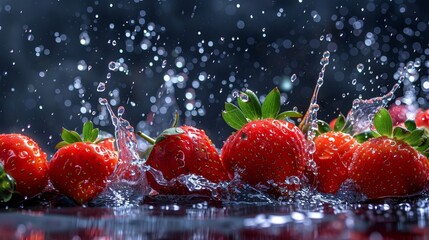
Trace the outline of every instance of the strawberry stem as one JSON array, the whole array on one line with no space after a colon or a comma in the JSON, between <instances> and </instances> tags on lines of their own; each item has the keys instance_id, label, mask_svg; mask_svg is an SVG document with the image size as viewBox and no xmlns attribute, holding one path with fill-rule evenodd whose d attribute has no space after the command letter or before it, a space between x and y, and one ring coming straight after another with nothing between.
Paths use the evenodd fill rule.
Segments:
<instances>
[{"instance_id":1,"label":"strawberry stem","mask_svg":"<svg viewBox=\"0 0 429 240\"><path fill-rule=\"evenodd\" d=\"M139 136L145 140L152 145L154 145L156 141L156 140L147 135L140 131L138 131L137 134Z\"/></svg>"}]
</instances>

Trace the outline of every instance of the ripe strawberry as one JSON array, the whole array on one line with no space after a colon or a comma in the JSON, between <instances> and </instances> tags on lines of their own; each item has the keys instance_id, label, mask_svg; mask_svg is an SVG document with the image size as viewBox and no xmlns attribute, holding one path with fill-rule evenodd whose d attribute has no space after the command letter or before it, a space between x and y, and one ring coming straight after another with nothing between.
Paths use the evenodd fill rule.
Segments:
<instances>
[{"instance_id":1,"label":"ripe strawberry","mask_svg":"<svg viewBox=\"0 0 429 240\"><path fill-rule=\"evenodd\" d=\"M230 103L225 103L225 110L222 115L227 124L237 130L226 141L222 149L222 160L227 171L230 177L238 174L243 182L247 183L256 188L267 192L277 197L288 196L290 190L297 190L300 180L303 176L309 156L307 142L304 135L299 128L292 123L284 120L287 117L300 117L301 114L289 111L278 114L280 109L280 95L279 91L276 87L267 95L261 107L258 97L249 89L238 98L238 107Z\"/></svg>"},{"instance_id":2,"label":"ripe strawberry","mask_svg":"<svg viewBox=\"0 0 429 240\"><path fill-rule=\"evenodd\" d=\"M392 118L392 121L394 125L395 126L405 122L407 120L408 120L407 114L408 110L407 105L400 105L394 104L390 106L388 110Z\"/></svg>"},{"instance_id":3,"label":"ripe strawberry","mask_svg":"<svg viewBox=\"0 0 429 240\"><path fill-rule=\"evenodd\" d=\"M425 110L423 110L419 109L416 114L415 121L417 127L421 127L428 128L429 130L429 109Z\"/></svg>"},{"instance_id":4,"label":"ripe strawberry","mask_svg":"<svg viewBox=\"0 0 429 240\"><path fill-rule=\"evenodd\" d=\"M76 132L63 129L61 136L64 141L60 142L56 147L58 150L51 159L50 163L49 176L54 187L60 192L75 200L77 203L82 204L89 201L97 196L105 190L109 179L116 167L118 160L118 153L97 144L96 140L98 136L98 129L93 127L92 122L85 122L83 129L83 138Z\"/></svg>"},{"instance_id":5,"label":"ripe strawberry","mask_svg":"<svg viewBox=\"0 0 429 240\"><path fill-rule=\"evenodd\" d=\"M187 175L192 174L199 175L211 182L216 183L229 180L216 149L212 142L208 137L203 130L188 126L182 126L165 129L155 140L140 132L137 134L153 145L150 150L146 163L149 166L161 172L165 180L169 181L175 179L181 175ZM178 182L171 185L160 184L158 179L152 174L147 175L150 186L160 194L179 195L185 195L190 193L187 187ZM203 191L198 193L206 194Z\"/></svg>"},{"instance_id":6,"label":"ripe strawberry","mask_svg":"<svg viewBox=\"0 0 429 240\"><path fill-rule=\"evenodd\" d=\"M316 149L313 155L313 159L317 166L316 187L319 192L333 194L337 192L343 182L347 179L348 167L351 161L353 152L359 144L351 135L343 131L347 131L345 128L346 123L343 115L340 115L334 125L334 129L332 130L327 123L320 121L318 135L313 139ZM313 176L310 173L309 176Z\"/></svg>"},{"instance_id":7,"label":"ripe strawberry","mask_svg":"<svg viewBox=\"0 0 429 240\"><path fill-rule=\"evenodd\" d=\"M405 122L406 129L397 126L392 132L392 120L387 110L383 108L375 115L374 124L376 131L372 131L373 137L356 148L349 170L349 178L355 182L360 190L370 199L397 196L405 196L417 193L423 190L427 184L429 179L429 164L426 156L429 154L429 141L423 129L418 129L413 121L409 120Z\"/></svg>"},{"instance_id":8,"label":"ripe strawberry","mask_svg":"<svg viewBox=\"0 0 429 240\"><path fill-rule=\"evenodd\" d=\"M15 190L13 189L16 183L16 192L20 193L22 196L31 197L42 192L48 182L48 169L47 156L38 145L35 141L27 136L19 134L0 134L0 196L4 201L8 201Z\"/></svg>"}]
</instances>

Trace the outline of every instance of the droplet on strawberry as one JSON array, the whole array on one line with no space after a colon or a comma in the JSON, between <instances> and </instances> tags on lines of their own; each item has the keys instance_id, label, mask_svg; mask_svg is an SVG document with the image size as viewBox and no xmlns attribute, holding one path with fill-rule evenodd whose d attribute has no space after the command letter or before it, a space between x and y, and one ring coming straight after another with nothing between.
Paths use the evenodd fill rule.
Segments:
<instances>
[{"instance_id":1,"label":"droplet on strawberry","mask_svg":"<svg viewBox=\"0 0 429 240\"><path fill-rule=\"evenodd\" d=\"M224 119L228 125L237 130L226 140L222 149L222 153L221 157L228 174L232 177L237 174L242 181L258 189L266 192L276 197L285 197L289 196L300 187L301 181L288 181L291 179L297 179L302 180L306 164L309 159L308 145L304 135L299 128L292 123L284 120L288 117L301 117L301 114L293 111L288 111L280 113L280 92L276 87L267 95L262 105L258 98L252 91L248 90L240 94L247 96L245 102L241 97L237 99L238 106L228 103L225 104L225 109L222 114Z\"/></svg>"}]
</instances>

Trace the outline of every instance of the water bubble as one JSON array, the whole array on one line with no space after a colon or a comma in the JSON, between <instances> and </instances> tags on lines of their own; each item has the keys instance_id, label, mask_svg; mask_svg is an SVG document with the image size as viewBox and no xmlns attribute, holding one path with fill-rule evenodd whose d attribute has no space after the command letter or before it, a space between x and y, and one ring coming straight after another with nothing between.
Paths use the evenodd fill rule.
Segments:
<instances>
[{"instance_id":1,"label":"water bubble","mask_svg":"<svg viewBox=\"0 0 429 240\"><path fill-rule=\"evenodd\" d=\"M106 88L105 83L104 82L100 82L97 87L97 91L100 92L104 92Z\"/></svg>"},{"instance_id":2,"label":"water bubble","mask_svg":"<svg viewBox=\"0 0 429 240\"><path fill-rule=\"evenodd\" d=\"M357 79L353 79L352 81L352 85L356 85L357 81Z\"/></svg>"},{"instance_id":3,"label":"water bubble","mask_svg":"<svg viewBox=\"0 0 429 240\"><path fill-rule=\"evenodd\" d=\"M360 62L357 66L357 70L360 74L364 69L364 65L361 63Z\"/></svg>"}]
</instances>

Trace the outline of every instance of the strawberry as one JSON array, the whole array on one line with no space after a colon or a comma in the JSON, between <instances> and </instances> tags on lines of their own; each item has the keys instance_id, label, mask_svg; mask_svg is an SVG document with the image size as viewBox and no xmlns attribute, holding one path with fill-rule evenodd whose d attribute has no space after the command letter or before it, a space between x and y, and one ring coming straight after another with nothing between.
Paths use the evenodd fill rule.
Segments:
<instances>
[{"instance_id":1,"label":"strawberry","mask_svg":"<svg viewBox=\"0 0 429 240\"><path fill-rule=\"evenodd\" d=\"M223 166L216 148L204 131L190 126L184 126L176 127L174 126L163 131L155 140L141 132L138 132L139 135L153 145L149 150L146 164L152 168L161 172L165 180L170 181L177 178L181 175L187 175L192 174L199 175L211 182L216 183L229 180ZM148 174L147 176L150 187L161 194L174 195L185 195L190 193L187 187L177 181L171 185L160 184L160 179L156 179L157 177L152 174ZM176 120L174 125L178 124ZM203 191L201 194L205 194Z\"/></svg>"},{"instance_id":2,"label":"strawberry","mask_svg":"<svg viewBox=\"0 0 429 240\"><path fill-rule=\"evenodd\" d=\"M289 191L297 190L299 186L299 182L303 176L309 156L308 148L306 138L299 128L292 123L284 120L287 117L301 117L302 115L296 112L289 111L279 114L280 106L280 91L275 87L266 97L262 105L259 101L258 97L250 90L243 91L238 99L238 107L228 102L225 105L225 111L221 114L228 125L237 130L225 142L221 152L222 160L229 175L231 177L237 174L243 182L268 193L276 197L289 196Z\"/></svg>"},{"instance_id":3,"label":"strawberry","mask_svg":"<svg viewBox=\"0 0 429 240\"><path fill-rule=\"evenodd\" d=\"M113 173L118 162L118 154L117 152L97 144L98 130L96 127L94 130L92 122L89 121L84 124L83 131L83 140L77 132L68 130L63 128L61 136L63 141L56 145L57 151L52 158L50 162L49 176L53 185L59 192L68 196L80 204L86 203L94 198L104 191L107 185L109 178Z\"/></svg>"},{"instance_id":4,"label":"strawberry","mask_svg":"<svg viewBox=\"0 0 429 240\"><path fill-rule=\"evenodd\" d=\"M414 121L410 120L405 122L406 129L401 127L397 127L392 131L393 123L389 112L383 108L375 115L373 124L376 130L371 132L374 138L371 138L357 147L353 155L353 159L349 169L349 178L357 184L358 189L370 199L398 196L405 196L418 193L424 189L428 182L429 178L429 165L427 157L429 153L429 140L426 135L424 129L416 128Z\"/></svg>"},{"instance_id":5,"label":"strawberry","mask_svg":"<svg viewBox=\"0 0 429 240\"><path fill-rule=\"evenodd\" d=\"M20 134L0 134L0 200L7 202L15 191L26 197L32 197L42 192L47 185L48 181L48 167L47 156L34 140L27 136Z\"/></svg>"},{"instance_id":6,"label":"strawberry","mask_svg":"<svg viewBox=\"0 0 429 240\"><path fill-rule=\"evenodd\" d=\"M316 149L313 155L313 159L317 166L316 187L319 192L333 194L337 192L341 185L347 178L348 167L350 164L352 158L352 154L354 150L359 144L350 134L346 133L347 129L345 126L347 125L344 116L340 115L335 122L333 131L328 124L322 121L319 121L319 128L318 135L313 139ZM313 176L310 173L309 176Z\"/></svg>"},{"instance_id":7,"label":"strawberry","mask_svg":"<svg viewBox=\"0 0 429 240\"><path fill-rule=\"evenodd\" d=\"M421 127L428 128L429 130L429 109L425 110L423 110L419 109L416 114L415 121L417 127Z\"/></svg>"}]
</instances>

